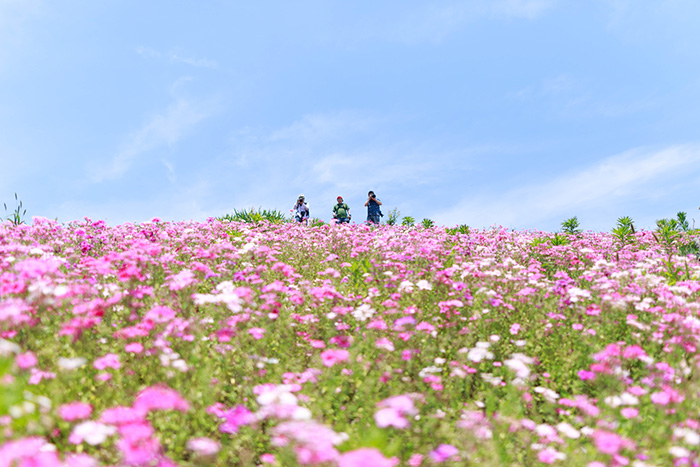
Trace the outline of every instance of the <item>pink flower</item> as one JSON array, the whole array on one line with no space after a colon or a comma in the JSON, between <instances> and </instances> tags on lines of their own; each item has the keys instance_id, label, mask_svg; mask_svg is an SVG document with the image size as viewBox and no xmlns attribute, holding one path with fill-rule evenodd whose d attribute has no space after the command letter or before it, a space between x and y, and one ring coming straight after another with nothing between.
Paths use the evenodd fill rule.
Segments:
<instances>
[{"instance_id":1,"label":"pink flower","mask_svg":"<svg viewBox=\"0 0 700 467\"><path fill-rule=\"evenodd\" d=\"M407 462L410 467L418 467L422 464L424 457L422 454L417 453L412 455L411 456Z\"/></svg>"},{"instance_id":2,"label":"pink flower","mask_svg":"<svg viewBox=\"0 0 700 467\"><path fill-rule=\"evenodd\" d=\"M37 358L32 351L16 355L15 361L17 365L20 369L27 369L33 367L37 364Z\"/></svg>"},{"instance_id":3,"label":"pink flower","mask_svg":"<svg viewBox=\"0 0 700 467\"><path fill-rule=\"evenodd\" d=\"M549 446L538 453L538 460L543 463L548 464L552 464L559 459L562 458L562 454Z\"/></svg>"},{"instance_id":4,"label":"pink flower","mask_svg":"<svg viewBox=\"0 0 700 467\"><path fill-rule=\"evenodd\" d=\"M623 445L623 440L618 434L601 430L596 430L593 434L594 442L598 450L603 453L612 455L616 455Z\"/></svg>"},{"instance_id":5,"label":"pink flower","mask_svg":"<svg viewBox=\"0 0 700 467\"><path fill-rule=\"evenodd\" d=\"M130 343L125 346L125 350L126 352L135 353L137 354L143 352L144 348L142 344L137 342L133 342L131 343Z\"/></svg>"},{"instance_id":6,"label":"pink flower","mask_svg":"<svg viewBox=\"0 0 700 467\"><path fill-rule=\"evenodd\" d=\"M578 373L579 378L583 381L595 379L597 375L593 372L585 370L580 370Z\"/></svg>"},{"instance_id":7,"label":"pink flower","mask_svg":"<svg viewBox=\"0 0 700 467\"><path fill-rule=\"evenodd\" d=\"M191 438L187 443L187 447L191 450L197 454L201 456L212 456L217 453L218 453L221 448L221 444L216 441L206 437L201 437L197 438Z\"/></svg>"},{"instance_id":8,"label":"pink flower","mask_svg":"<svg viewBox=\"0 0 700 467\"><path fill-rule=\"evenodd\" d=\"M177 274L169 277L169 290L180 290L188 286L194 282L196 278L193 272L187 269L184 269Z\"/></svg>"},{"instance_id":9,"label":"pink flower","mask_svg":"<svg viewBox=\"0 0 700 467\"><path fill-rule=\"evenodd\" d=\"M253 423L256 419L254 414L243 405L239 405L231 409L222 412L219 416L225 420L223 424L220 425L219 430L224 433L230 433L234 434L238 432L239 427Z\"/></svg>"},{"instance_id":10,"label":"pink flower","mask_svg":"<svg viewBox=\"0 0 700 467\"><path fill-rule=\"evenodd\" d=\"M117 425L141 422L144 420L144 413L131 407L117 406L105 410L100 417L100 421L107 424Z\"/></svg>"},{"instance_id":11,"label":"pink flower","mask_svg":"<svg viewBox=\"0 0 700 467\"><path fill-rule=\"evenodd\" d=\"M323 365L327 367L331 367L340 362L348 360L349 356L349 351L342 349L329 349L324 351L320 354L322 361Z\"/></svg>"},{"instance_id":12,"label":"pink flower","mask_svg":"<svg viewBox=\"0 0 700 467\"><path fill-rule=\"evenodd\" d=\"M361 448L356 450L347 452L341 455L338 461L338 467L393 467L399 464L398 459L394 458L387 459L377 448Z\"/></svg>"},{"instance_id":13,"label":"pink flower","mask_svg":"<svg viewBox=\"0 0 700 467\"><path fill-rule=\"evenodd\" d=\"M517 323L513 323L515 324L512 324L509 331L511 335L516 335L518 334L520 329L521 329L521 325Z\"/></svg>"},{"instance_id":14,"label":"pink flower","mask_svg":"<svg viewBox=\"0 0 700 467\"><path fill-rule=\"evenodd\" d=\"M91 405L86 403L78 402L74 402L60 405L57 410L58 415L65 421L71 421L80 420L88 418L92 415L93 409Z\"/></svg>"},{"instance_id":15,"label":"pink flower","mask_svg":"<svg viewBox=\"0 0 700 467\"><path fill-rule=\"evenodd\" d=\"M143 390L138 394L134 403L134 408L143 412L155 410L171 410L188 411L190 407L189 402L181 397L177 391L165 386L152 386Z\"/></svg>"},{"instance_id":16,"label":"pink flower","mask_svg":"<svg viewBox=\"0 0 700 467\"><path fill-rule=\"evenodd\" d=\"M656 392L652 394L651 394L650 398L653 403L658 405L662 405L664 406L669 404L670 400L671 399L669 394L668 393L664 391L659 391L661 392Z\"/></svg>"},{"instance_id":17,"label":"pink flower","mask_svg":"<svg viewBox=\"0 0 700 467\"><path fill-rule=\"evenodd\" d=\"M378 427L383 428L390 426L401 429L409 427L409 422L406 417L416 415L418 412L414 405L413 399L407 395L400 395L385 399L377 404L380 409L375 413L374 418Z\"/></svg>"},{"instance_id":18,"label":"pink flower","mask_svg":"<svg viewBox=\"0 0 700 467\"><path fill-rule=\"evenodd\" d=\"M169 307L161 306L155 306L144 315L144 320L151 321L154 323L166 323L170 321L176 317L176 312Z\"/></svg>"},{"instance_id":19,"label":"pink flower","mask_svg":"<svg viewBox=\"0 0 700 467\"><path fill-rule=\"evenodd\" d=\"M635 418L639 415L639 410L633 407L626 407L620 410L620 412L622 416L628 419Z\"/></svg>"},{"instance_id":20,"label":"pink flower","mask_svg":"<svg viewBox=\"0 0 700 467\"><path fill-rule=\"evenodd\" d=\"M256 327L254 327L248 330L248 331L254 339L258 340L262 339L266 331L265 329Z\"/></svg>"},{"instance_id":21,"label":"pink flower","mask_svg":"<svg viewBox=\"0 0 700 467\"><path fill-rule=\"evenodd\" d=\"M401 413L396 410L392 408L384 408L377 411L374 416L375 421L378 427L383 428L390 426L401 429L405 429L410 425L408 421Z\"/></svg>"},{"instance_id":22,"label":"pink flower","mask_svg":"<svg viewBox=\"0 0 700 467\"><path fill-rule=\"evenodd\" d=\"M260 459L262 463L273 464L277 463L276 462L276 458L273 454L267 453L260 455Z\"/></svg>"},{"instance_id":23,"label":"pink flower","mask_svg":"<svg viewBox=\"0 0 700 467\"><path fill-rule=\"evenodd\" d=\"M31 375L29 379L28 383L32 385L36 385L40 383L44 379L54 379L56 376L56 374L52 372L42 371L35 368L31 368Z\"/></svg>"},{"instance_id":24,"label":"pink flower","mask_svg":"<svg viewBox=\"0 0 700 467\"><path fill-rule=\"evenodd\" d=\"M428 453L433 461L437 463L441 463L452 458L458 454L459 450L455 447L451 445L447 444L441 444L438 448Z\"/></svg>"},{"instance_id":25,"label":"pink flower","mask_svg":"<svg viewBox=\"0 0 700 467\"><path fill-rule=\"evenodd\" d=\"M123 457L123 463L127 465L132 465L136 466L145 465L158 459L160 452L160 444L157 439L151 438L134 440L127 438L122 438L116 443L121 452Z\"/></svg>"},{"instance_id":26,"label":"pink flower","mask_svg":"<svg viewBox=\"0 0 700 467\"><path fill-rule=\"evenodd\" d=\"M107 368L120 369L121 365L118 355L110 353L94 361L93 365L95 369L102 370Z\"/></svg>"}]
</instances>

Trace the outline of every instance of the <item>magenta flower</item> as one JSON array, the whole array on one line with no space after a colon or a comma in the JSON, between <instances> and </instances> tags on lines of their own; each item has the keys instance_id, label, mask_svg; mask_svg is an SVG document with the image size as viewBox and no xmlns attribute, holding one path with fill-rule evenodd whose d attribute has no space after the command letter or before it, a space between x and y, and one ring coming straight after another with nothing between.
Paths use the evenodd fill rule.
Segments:
<instances>
[{"instance_id":1,"label":"magenta flower","mask_svg":"<svg viewBox=\"0 0 700 467\"><path fill-rule=\"evenodd\" d=\"M241 426L248 425L255 422L256 419L254 414L243 405L238 405L231 409L224 411L219 415L225 421L219 426L219 430L224 433L236 434Z\"/></svg>"},{"instance_id":2,"label":"magenta flower","mask_svg":"<svg viewBox=\"0 0 700 467\"><path fill-rule=\"evenodd\" d=\"M38 362L36 357L33 352L28 352L19 354L15 357L15 361L17 365L20 369L28 369L35 366Z\"/></svg>"},{"instance_id":3,"label":"magenta flower","mask_svg":"<svg viewBox=\"0 0 700 467\"><path fill-rule=\"evenodd\" d=\"M603 453L611 455L616 455L623 446L623 439L618 434L601 430L596 430L593 434L594 442L598 450Z\"/></svg>"},{"instance_id":4,"label":"magenta flower","mask_svg":"<svg viewBox=\"0 0 700 467\"><path fill-rule=\"evenodd\" d=\"M144 317L144 320L151 321L154 323L166 323L172 320L176 317L176 312L169 307L161 306L156 306L147 312Z\"/></svg>"},{"instance_id":5,"label":"magenta flower","mask_svg":"<svg viewBox=\"0 0 700 467\"><path fill-rule=\"evenodd\" d=\"M105 410L100 417L100 421L107 424L118 425L140 422L144 420L144 412L131 407L117 406Z\"/></svg>"},{"instance_id":6,"label":"magenta flower","mask_svg":"<svg viewBox=\"0 0 700 467\"><path fill-rule=\"evenodd\" d=\"M58 407L57 410L58 415L65 421L72 421L85 419L91 417L93 410L92 405L80 402L73 402L71 403L63 404Z\"/></svg>"},{"instance_id":7,"label":"magenta flower","mask_svg":"<svg viewBox=\"0 0 700 467\"><path fill-rule=\"evenodd\" d=\"M337 363L342 362L348 360L349 356L349 351L342 349L329 349L321 352L321 359L324 366L328 367L332 367Z\"/></svg>"},{"instance_id":8,"label":"magenta flower","mask_svg":"<svg viewBox=\"0 0 700 467\"><path fill-rule=\"evenodd\" d=\"M455 457L460 452L457 448L451 445L447 444L441 444L438 448L428 453L432 460L437 463L441 463L451 459Z\"/></svg>"},{"instance_id":9,"label":"magenta flower","mask_svg":"<svg viewBox=\"0 0 700 467\"><path fill-rule=\"evenodd\" d=\"M139 353L143 352L144 348L142 344L137 342L133 342L131 343L130 343L125 346L125 350L126 352L139 354Z\"/></svg>"},{"instance_id":10,"label":"magenta flower","mask_svg":"<svg viewBox=\"0 0 700 467\"><path fill-rule=\"evenodd\" d=\"M189 402L180 396L178 392L166 386L152 386L143 390L138 394L134 403L134 408L143 412L155 410L171 410L188 411L190 407Z\"/></svg>"},{"instance_id":11,"label":"magenta flower","mask_svg":"<svg viewBox=\"0 0 700 467\"><path fill-rule=\"evenodd\" d=\"M107 368L118 369L122 366L121 365L118 355L110 353L94 361L93 365L95 369L102 370Z\"/></svg>"},{"instance_id":12,"label":"magenta flower","mask_svg":"<svg viewBox=\"0 0 700 467\"><path fill-rule=\"evenodd\" d=\"M338 461L338 467L393 467L399 464L398 459L394 458L387 459L377 448L361 448L356 450L347 452L341 455Z\"/></svg>"},{"instance_id":13,"label":"magenta flower","mask_svg":"<svg viewBox=\"0 0 700 467\"><path fill-rule=\"evenodd\" d=\"M248 330L249 333L254 339L259 340L263 338L266 331L265 329L257 327L253 327Z\"/></svg>"}]
</instances>

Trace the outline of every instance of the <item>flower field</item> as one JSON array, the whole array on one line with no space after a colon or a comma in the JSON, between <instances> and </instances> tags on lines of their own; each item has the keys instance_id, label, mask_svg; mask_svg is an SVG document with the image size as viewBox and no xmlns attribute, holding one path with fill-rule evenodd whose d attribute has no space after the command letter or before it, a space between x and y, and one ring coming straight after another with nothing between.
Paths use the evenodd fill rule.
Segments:
<instances>
[{"instance_id":1,"label":"flower field","mask_svg":"<svg viewBox=\"0 0 700 467\"><path fill-rule=\"evenodd\" d=\"M699 261L693 256L679 256L648 232L636 232L630 244L618 244L609 233L582 233L554 246L548 233L491 229L451 233L442 228L349 225L308 227L287 223L206 222L125 224L113 227L89 220L67 224L37 218L32 225L0 224L0 466L180 465L263 466L419 466L452 465L697 466L700 461Z\"/></svg>"}]
</instances>

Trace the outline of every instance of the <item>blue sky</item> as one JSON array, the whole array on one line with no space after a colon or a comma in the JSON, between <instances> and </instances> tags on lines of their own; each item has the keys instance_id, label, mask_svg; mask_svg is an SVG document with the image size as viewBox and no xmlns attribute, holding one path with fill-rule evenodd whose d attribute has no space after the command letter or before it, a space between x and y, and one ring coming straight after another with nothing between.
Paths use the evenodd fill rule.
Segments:
<instances>
[{"instance_id":1,"label":"blue sky","mask_svg":"<svg viewBox=\"0 0 700 467\"><path fill-rule=\"evenodd\" d=\"M149 0L0 0L0 199L13 209L16 191L30 215L67 222L88 217L113 224L151 220L200 220L251 207L288 211L299 193L305 193L313 215L329 221L336 195L343 195L357 221L364 219L366 194L372 188L384 203L384 212L394 208L417 219L430 218L440 225L502 226L519 229L558 230L563 219L576 215L585 230L609 231L619 216L631 216L641 228L653 229L654 220L684 211L700 222L700 1L662 0L264 1L258 2Z\"/></svg>"}]
</instances>

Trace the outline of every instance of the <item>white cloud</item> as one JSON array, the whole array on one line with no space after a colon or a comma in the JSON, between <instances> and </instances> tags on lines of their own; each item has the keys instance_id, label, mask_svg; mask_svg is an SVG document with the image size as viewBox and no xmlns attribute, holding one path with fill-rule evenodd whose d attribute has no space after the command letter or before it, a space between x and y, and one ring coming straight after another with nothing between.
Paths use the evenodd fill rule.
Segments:
<instances>
[{"instance_id":1,"label":"white cloud","mask_svg":"<svg viewBox=\"0 0 700 467\"><path fill-rule=\"evenodd\" d=\"M698 56L697 44L700 39L700 31L697 25L697 19L700 14L700 3L695 0L600 0L607 9L608 13L608 27L625 41L632 42L652 42L656 48L661 44L665 44L663 48L675 54Z\"/></svg>"},{"instance_id":2,"label":"white cloud","mask_svg":"<svg viewBox=\"0 0 700 467\"><path fill-rule=\"evenodd\" d=\"M637 149L613 156L575 172L561 174L550 180L543 180L539 183L528 181L508 191L467 197L456 205L436 215L436 222L448 225L465 222L475 226L485 226L497 223L508 227L529 228L561 220L580 210L609 212L619 208L647 202L651 199L666 197L682 183L691 183L700 173L700 145L680 145L654 151ZM616 212L618 216L625 213Z\"/></svg>"},{"instance_id":3,"label":"white cloud","mask_svg":"<svg viewBox=\"0 0 700 467\"><path fill-rule=\"evenodd\" d=\"M169 56L171 63L183 63L195 67L202 68L217 69L219 64L215 61L207 58L200 58L188 57L182 56L175 52L171 51Z\"/></svg>"},{"instance_id":4,"label":"white cloud","mask_svg":"<svg viewBox=\"0 0 700 467\"><path fill-rule=\"evenodd\" d=\"M539 17L552 8L558 3L558 0L503 0L501 1L494 1L490 2L492 11L495 15L509 17L515 17L529 19L534 19Z\"/></svg>"},{"instance_id":5,"label":"white cloud","mask_svg":"<svg viewBox=\"0 0 700 467\"><path fill-rule=\"evenodd\" d=\"M0 0L0 45L0 66L2 61L13 53L17 53L22 54L22 45L28 35L27 26L30 20L39 16L44 12L44 4L43 0Z\"/></svg>"},{"instance_id":6,"label":"white cloud","mask_svg":"<svg viewBox=\"0 0 700 467\"><path fill-rule=\"evenodd\" d=\"M172 49L166 55L157 50L150 47L143 46L139 46L135 48L136 53L147 59L160 60L165 57L170 63L177 64L179 63L188 65L194 67L199 68L218 69L218 62L212 59L194 57L179 49Z\"/></svg>"},{"instance_id":7,"label":"white cloud","mask_svg":"<svg viewBox=\"0 0 700 467\"><path fill-rule=\"evenodd\" d=\"M194 126L214 113L216 109L212 103L181 98L176 98L167 109L150 117L141 127L127 137L121 148L106 166L92 168L91 180L95 182L118 178L124 175L138 158L143 157L156 148L173 145L185 137Z\"/></svg>"},{"instance_id":8,"label":"white cloud","mask_svg":"<svg viewBox=\"0 0 700 467\"><path fill-rule=\"evenodd\" d=\"M425 3L416 8L406 9L395 17L376 22L370 29L370 36L378 36L397 42L411 45L419 43L440 43L450 35L463 28L469 23L489 18L499 20L512 18L530 20L535 20L556 6L561 0L473 0L469 1L456 1Z\"/></svg>"}]
</instances>

